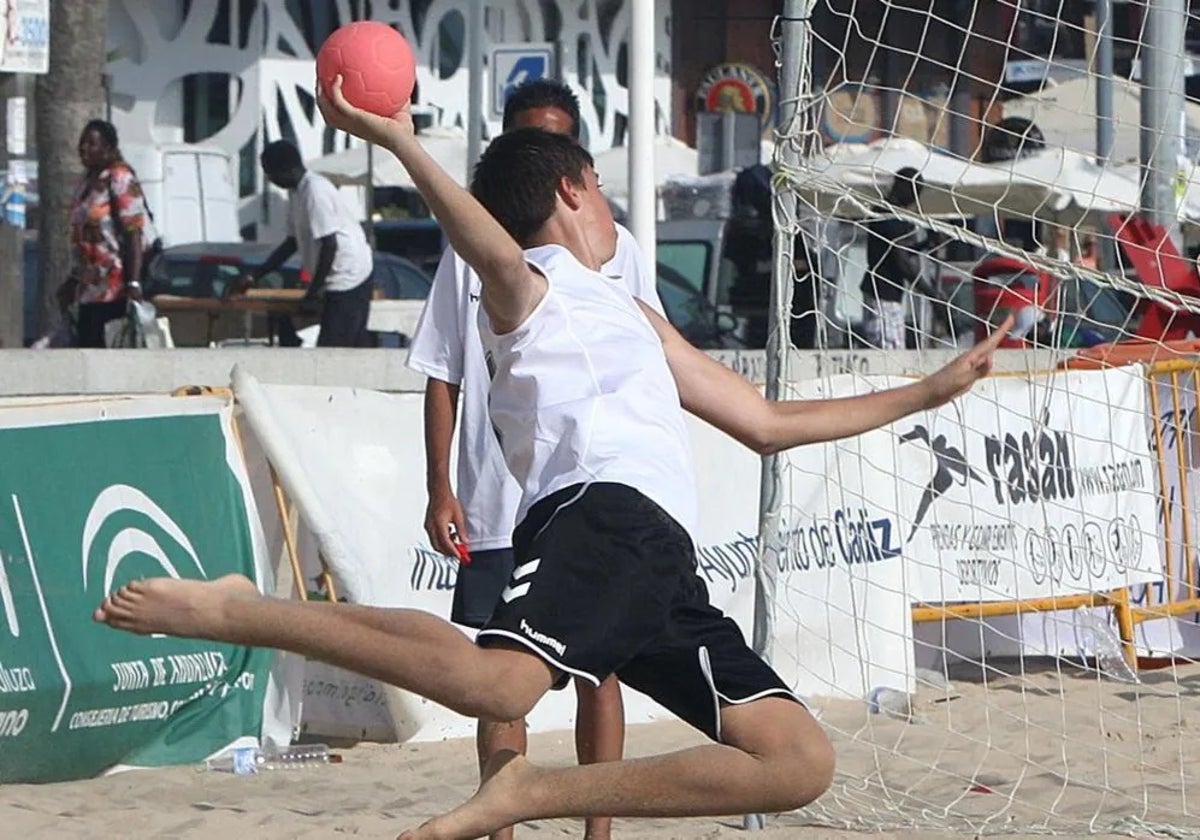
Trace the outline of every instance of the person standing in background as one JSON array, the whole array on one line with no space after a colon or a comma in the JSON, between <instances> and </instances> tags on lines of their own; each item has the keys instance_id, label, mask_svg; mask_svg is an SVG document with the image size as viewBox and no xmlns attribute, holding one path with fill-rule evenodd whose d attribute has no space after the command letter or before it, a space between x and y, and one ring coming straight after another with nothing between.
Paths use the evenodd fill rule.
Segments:
<instances>
[{"instance_id":1,"label":"person standing in background","mask_svg":"<svg viewBox=\"0 0 1200 840\"><path fill-rule=\"evenodd\" d=\"M892 215L867 222L867 269L861 284L864 312L861 328L865 342L870 348L887 350L906 349L905 296L920 277L921 263L916 225ZM886 200L889 207L904 209L916 204L921 188L921 179L916 169L907 166L896 173Z\"/></svg>"},{"instance_id":2,"label":"person standing in background","mask_svg":"<svg viewBox=\"0 0 1200 840\"><path fill-rule=\"evenodd\" d=\"M140 185L133 170L122 158L116 129L106 121L94 120L87 123L80 136L78 152L85 171L74 197L69 218L73 264L67 288L59 298L77 303L76 336L78 347L105 348L105 323L126 316L128 300L141 300L141 281L148 245L156 239L150 214Z\"/></svg>"},{"instance_id":3,"label":"person standing in background","mask_svg":"<svg viewBox=\"0 0 1200 840\"><path fill-rule=\"evenodd\" d=\"M242 277L241 288L248 287L279 268L299 249L303 268L313 278L305 299L314 300L324 292L317 346L322 347L366 347L369 342L367 323L374 284L370 280L373 268L373 257L364 232L332 183L322 175L306 170L299 151L293 143L281 140L267 144L259 158L269 182L288 192L287 236L256 272ZM285 344L299 344L288 320L281 323L281 341Z\"/></svg>"}]
</instances>

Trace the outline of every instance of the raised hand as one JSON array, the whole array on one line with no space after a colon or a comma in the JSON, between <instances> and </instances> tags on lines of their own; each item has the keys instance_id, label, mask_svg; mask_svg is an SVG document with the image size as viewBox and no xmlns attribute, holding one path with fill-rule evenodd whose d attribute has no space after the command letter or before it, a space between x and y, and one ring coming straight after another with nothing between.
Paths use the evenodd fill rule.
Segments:
<instances>
[{"instance_id":1,"label":"raised hand","mask_svg":"<svg viewBox=\"0 0 1200 840\"><path fill-rule=\"evenodd\" d=\"M390 148L400 139L413 136L415 132L409 104L390 117L379 116L353 106L342 95L342 77L338 75L327 91L318 79L316 85L318 106L327 124L332 127L349 133L374 144Z\"/></svg>"},{"instance_id":2,"label":"raised hand","mask_svg":"<svg viewBox=\"0 0 1200 840\"><path fill-rule=\"evenodd\" d=\"M1013 326L1013 318L1010 314L1002 324L983 340L939 370L927 377L920 383L925 395L926 408L936 408L964 394L981 378L989 374L992 368L994 351Z\"/></svg>"}]
</instances>

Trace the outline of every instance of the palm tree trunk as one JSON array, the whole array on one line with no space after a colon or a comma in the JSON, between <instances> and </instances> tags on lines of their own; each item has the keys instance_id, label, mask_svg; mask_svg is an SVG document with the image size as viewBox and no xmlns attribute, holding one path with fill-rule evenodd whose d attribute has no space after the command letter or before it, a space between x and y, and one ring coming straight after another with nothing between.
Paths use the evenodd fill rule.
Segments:
<instances>
[{"instance_id":1,"label":"palm tree trunk","mask_svg":"<svg viewBox=\"0 0 1200 840\"><path fill-rule=\"evenodd\" d=\"M39 331L44 333L59 321L59 310L54 293L68 276L71 261L68 224L71 199L81 173L77 149L80 132L88 120L106 115L103 85L107 48L108 1L102 0L55 0L50 5L50 55L48 72L38 78L36 85L36 134L38 157L39 221Z\"/></svg>"},{"instance_id":2,"label":"palm tree trunk","mask_svg":"<svg viewBox=\"0 0 1200 840\"><path fill-rule=\"evenodd\" d=\"M0 299L6 304L0 307L0 348L19 348L23 346L23 309L24 299L22 230L6 222L0 222ZM7 138L7 101L17 91L17 76L11 73L0 73L0 126L0 139ZM6 143L0 143L0 158L6 168L10 166ZM0 215L5 211L0 206Z\"/></svg>"}]
</instances>

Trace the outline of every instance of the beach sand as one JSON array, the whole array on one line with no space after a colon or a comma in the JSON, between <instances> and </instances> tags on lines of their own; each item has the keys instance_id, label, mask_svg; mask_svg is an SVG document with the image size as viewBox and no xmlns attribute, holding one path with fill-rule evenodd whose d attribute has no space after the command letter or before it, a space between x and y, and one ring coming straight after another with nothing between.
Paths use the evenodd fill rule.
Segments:
<instances>
[{"instance_id":1,"label":"beach sand","mask_svg":"<svg viewBox=\"0 0 1200 840\"><path fill-rule=\"evenodd\" d=\"M1052 827L1060 836L1115 836L1154 822L1186 827L1195 832L1200 820L1187 814L1184 787L1195 788L1200 745L1186 723L1200 686L1200 666L1147 673L1141 687L1112 682L1078 668L1053 667L1020 676L989 675L987 686L979 679L956 679L951 690L922 689L915 707L923 722L913 723L866 714L863 703L831 702L817 705L839 748L839 776L833 790L811 812L771 816L764 831L746 836L739 818L617 820L614 836L639 840L751 837L817 840L865 836L843 827L887 829L873 837L919 840L1011 832L1007 837L1035 836ZM340 765L242 778L185 767L130 772L93 780L38 786L15 785L0 788L0 838L248 838L389 837L459 803L475 788L476 774L472 741L455 740L421 744L360 744L340 750L345 760ZM702 738L683 724L668 722L629 727L627 755L646 755L701 743ZM538 762L562 765L574 761L571 732L533 734L529 753ZM518 838L582 837L581 820L544 820L521 827Z\"/></svg>"}]
</instances>

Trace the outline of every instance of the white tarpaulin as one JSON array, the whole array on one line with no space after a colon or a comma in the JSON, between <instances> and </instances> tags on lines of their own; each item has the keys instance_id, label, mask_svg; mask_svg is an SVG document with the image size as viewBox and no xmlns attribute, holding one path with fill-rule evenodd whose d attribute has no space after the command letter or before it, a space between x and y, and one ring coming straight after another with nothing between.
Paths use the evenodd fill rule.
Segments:
<instances>
[{"instance_id":1,"label":"white tarpaulin","mask_svg":"<svg viewBox=\"0 0 1200 840\"><path fill-rule=\"evenodd\" d=\"M868 144L837 144L801 161L792 176L793 187L807 206L823 214L846 218L859 218L886 198L897 172L908 167L919 171L923 184L915 211L930 217L1002 216L1041 219L1071 225L1083 223L1102 228L1109 213L1134 213L1140 204L1140 173L1135 166L1098 166L1091 156L1065 148L1050 148L1017 160L992 164L980 164L941 152L919 142L904 138L887 138ZM1185 195L1178 210L1182 221L1200 222L1200 201Z\"/></svg>"},{"instance_id":2,"label":"white tarpaulin","mask_svg":"<svg viewBox=\"0 0 1200 840\"><path fill-rule=\"evenodd\" d=\"M660 135L655 138L654 151L654 176L656 188L662 186L672 176L696 176L698 172L698 152L681 141L667 135ZM595 169L606 196L624 206L627 202L629 190L629 148L625 146L614 146L594 156Z\"/></svg>"},{"instance_id":3,"label":"white tarpaulin","mask_svg":"<svg viewBox=\"0 0 1200 840\"><path fill-rule=\"evenodd\" d=\"M1152 607L1190 596L1188 580L1200 581L1200 567L1195 550L1188 547L1188 537L1193 547L1200 538L1200 507L1195 501L1200 490L1200 437L1197 432L1197 386L1190 375L1155 374L1152 380L1157 391L1159 415L1157 421L1160 432L1153 440L1161 439L1165 477L1164 502L1157 507L1158 545L1164 546L1164 537L1169 536L1161 576L1131 590L1131 601L1135 606ZM1200 655L1200 627L1194 614L1170 618L1152 619L1139 624L1135 631L1139 652L1148 656L1180 655L1194 658ZM1171 386L1173 378L1179 387Z\"/></svg>"},{"instance_id":4,"label":"white tarpaulin","mask_svg":"<svg viewBox=\"0 0 1200 840\"><path fill-rule=\"evenodd\" d=\"M1044 151L1008 163L988 165L1017 180L1047 185L1053 189L1054 195L1039 216L1056 220L1063 224L1073 225L1085 222L1092 226L1104 227L1106 216L1113 213L1128 214L1136 212L1141 203L1141 175L1137 166L1115 166L1103 167L1096 164L1092 156L1064 148L1049 148ZM1200 222L1200 206L1194 198L1185 194L1178 207L1181 221Z\"/></svg>"},{"instance_id":5,"label":"white tarpaulin","mask_svg":"<svg viewBox=\"0 0 1200 840\"><path fill-rule=\"evenodd\" d=\"M868 144L849 143L833 145L808 158L802 159L791 176L792 186L806 206L823 214L846 218L861 217L887 196L897 172L908 167L919 171L924 184L919 199L919 212L926 215L947 217L994 216L997 212L1026 216L1042 211L1053 196L1053 189L1043 182L1017 180L999 170L940 152L915 140L903 138L888 138Z\"/></svg>"},{"instance_id":6,"label":"white tarpaulin","mask_svg":"<svg viewBox=\"0 0 1200 840\"><path fill-rule=\"evenodd\" d=\"M375 148L369 160L367 147L356 146L345 151L327 155L307 163L308 168L325 176L337 186L366 186L369 178L374 187L404 187L416 189L410 176L394 155L383 149ZM424 149L450 175L460 184L465 186L469 181L466 134L460 129L439 127L422 130L417 136Z\"/></svg>"}]
</instances>

